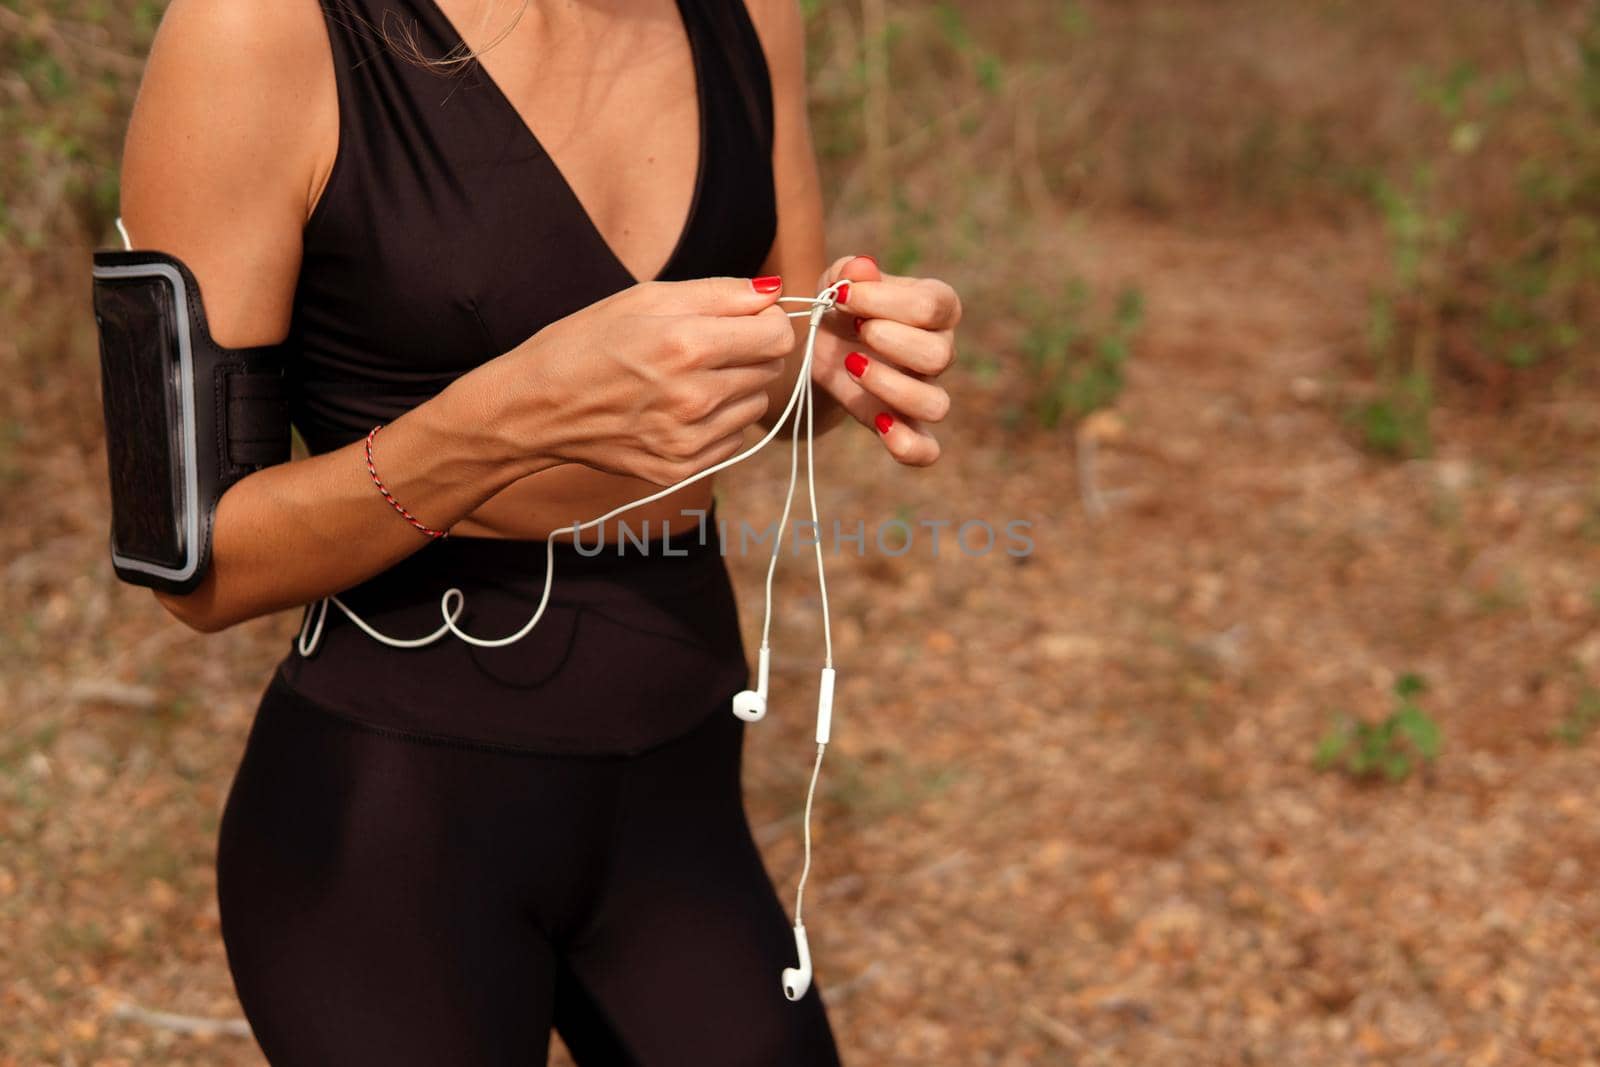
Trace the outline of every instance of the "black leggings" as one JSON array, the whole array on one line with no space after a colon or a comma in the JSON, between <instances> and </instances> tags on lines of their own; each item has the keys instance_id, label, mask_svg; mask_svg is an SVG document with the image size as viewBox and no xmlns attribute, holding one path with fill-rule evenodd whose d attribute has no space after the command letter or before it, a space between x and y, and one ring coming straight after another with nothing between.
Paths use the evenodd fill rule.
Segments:
<instances>
[{"instance_id":1,"label":"black leggings","mask_svg":"<svg viewBox=\"0 0 1600 1067\"><path fill-rule=\"evenodd\" d=\"M543 755L454 740L429 740L356 721L308 702L276 675L261 704L223 815L217 859L223 940L239 997L262 1050L274 1067L489 1067L544 1064L552 1025L582 1065L828 1065L840 1062L816 982L798 1003L781 992L780 970L794 964L792 929L752 838L739 787L744 723L724 709L692 730L641 753L617 756Z\"/></svg>"}]
</instances>

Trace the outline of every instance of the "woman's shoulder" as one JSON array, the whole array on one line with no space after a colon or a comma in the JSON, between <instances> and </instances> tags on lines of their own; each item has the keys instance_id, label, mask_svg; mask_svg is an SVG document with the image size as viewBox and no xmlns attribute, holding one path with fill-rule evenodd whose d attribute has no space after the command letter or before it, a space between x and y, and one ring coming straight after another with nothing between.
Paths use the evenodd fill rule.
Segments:
<instances>
[{"instance_id":1,"label":"woman's shoulder","mask_svg":"<svg viewBox=\"0 0 1600 1067\"><path fill-rule=\"evenodd\" d=\"M776 53L789 50L803 44L804 20L800 0L744 0L748 14L770 58Z\"/></svg>"},{"instance_id":2,"label":"woman's shoulder","mask_svg":"<svg viewBox=\"0 0 1600 1067\"><path fill-rule=\"evenodd\" d=\"M165 250L188 262L201 283L214 329L223 344L269 343L280 330L299 265L301 228L338 143L338 105L330 43L318 0L172 0L157 31L129 121L122 164L121 213L136 246Z\"/></svg>"},{"instance_id":3,"label":"woman's shoulder","mask_svg":"<svg viewBox=\"0 0 1600 1067\"><path fill-rule=\"evenodd\" d=\"M800 0L745 0L746 8L761 44L772 78L775 93L781 97L797 83L803 85L804 69L805 22Z\"/></svg>"},{"instance_id":4,"label":"woman's shoulder","mask_svg":"<svg viewBox=\"0 0 1600 1067\"><path fill-rule=\"evenodd\" d=\"M172 0L163 14L149 59L146 81L151 71L189 76L202 76L226 71L245 82L278 81L312 78L329 59L325 16L319 0ZM206 88L225 91L227 87L216 83Z\"/></svg>"}]
</instances>

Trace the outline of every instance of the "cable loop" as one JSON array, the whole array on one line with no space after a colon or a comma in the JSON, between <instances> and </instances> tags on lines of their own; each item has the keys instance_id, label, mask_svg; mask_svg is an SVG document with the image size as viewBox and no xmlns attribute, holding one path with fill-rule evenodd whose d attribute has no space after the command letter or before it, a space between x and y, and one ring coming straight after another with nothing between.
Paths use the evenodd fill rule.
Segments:
<instances>
[{"instance_id":1,"label":"cable loop","mask_svg":"<svg viewBox=\"0 0 1600 1067\"><path fill-rule=\"evenodd\" d=\"M769 566L763 641L770 630L772 578L781 544L783 525L787 523L797 474L800 426L802 412L807 426L807 462L813 524L817 523L812 452L813 429L811 378L817 337L826 314L837 306L839 288L848 283L842 280L821 290L815 297L780 297L778 302L807 305L806 310L785 312L786 316L810 318L801 368L783 412L763 437L751 447L676 484L620 506L595 519L551 532L547 539L546 575L542 597L533 615L514 633L498 638L483 638L468 633L456 624L464 608L464 595L460 589L447 590L441 598L442 626L418 638L398 639L379 633L336 596L329 596L308 605L296 646L302 656L311 656L320 643L330 603L373 639L394 648L420 648L451 634L474 647L491 648L505 647L525 637L539 622L547 608L553 585L556 537L572 537L600 526L624 512L654 502L743 461L765 448L793 414L791 477L779 534L774 540L774 554ZM832 665L831 633L826 610L826 594L819 535L817 550L819 581L823 583L824 624L828 666Z\"/></svg>"}]
</instances>

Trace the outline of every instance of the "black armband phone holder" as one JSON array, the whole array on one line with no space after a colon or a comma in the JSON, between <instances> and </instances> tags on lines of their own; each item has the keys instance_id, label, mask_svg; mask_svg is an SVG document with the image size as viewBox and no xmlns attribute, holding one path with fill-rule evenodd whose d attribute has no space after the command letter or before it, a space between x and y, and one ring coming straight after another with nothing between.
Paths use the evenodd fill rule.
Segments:
<instances>
[{"instance_id":1,"label":"black armband phone holder","mask_svg":"<svg viewBox=\"0 0 1600 1067\"><path fill-rule=\"evenodd\" d=\"M215 506L225 490L248 473L290 458L288 399L284 381L285 345L227 350L210 337L197 282L181 260L159 251L103 251L93 255L93 303L98 330L112 510L110 549L115 572L124 581L172 593L188 593L201 583L208 568Z\"/></svg>"}]
</instances>

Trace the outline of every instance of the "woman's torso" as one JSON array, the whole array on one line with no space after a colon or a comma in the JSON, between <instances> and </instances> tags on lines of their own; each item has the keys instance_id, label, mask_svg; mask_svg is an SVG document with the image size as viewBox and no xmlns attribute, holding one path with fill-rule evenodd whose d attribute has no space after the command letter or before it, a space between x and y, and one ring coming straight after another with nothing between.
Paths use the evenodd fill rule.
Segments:
<instances>
[{"instance_id":1,"label":"woman's torso","mask_svg":"<svg viewBox=\"0 0 1600 1067\"><path fill-rule=\"evenodd\" d=\"M289 330L296 349L294 420L312 453L338 448L434 394L467 370L512 349L546 326L640 280L761 274L777 228L771 166L772 100L764 57L743 3L732 0L660 0L606 23L546 24L536 2L482 58L449 74L426 69L399 55L393 44L402 38L433 59L463 46L456 26L474 24L467 13L448 14L436 0L322 0L333 51L339 108L335 155L303 235L303 252ZM657 489L647 482L568 465L521 480L456 526L463 533L534 538ZM709 502L709 480L637 513L658 519ZM508 25L515 5L500 3L473 44Z\"/></svg>"},{"instance_id":2,"label":"woman's torso","mask_svg":"<svg viewBox=\"0 0 1600 1067\"><path fill-rule=\"evenodd\" d=\"M613 63L617 76L644 78L629 91L661 103L612 127L602 107L589 148L572 152L569 178L533 130L545 127L563 147L591 136L589 126L541 123L530 50L491 52L500 81L473 65L450 77L408 62L383 39L410 32L423 55L444 57L461 39L435 0L322 0L337 74L339 129L336 156L306 228L290 328L293 419L313 454L339 448L440 391L455 378L519 344L545 326L634 283L653 256L660 280L759 274L775 237L771 90L760 45L742 2L667 0L661 9L680 18L609 49L613 58L633 47L638 64ZM590 558L561 551L549 613L527 637L503 650L474 650L451 636L423 649L392 649L361 633L339 611L330 611L319 646L309 658L291 651L280 670L305 697L380 727L542 751L633 752L686 731L746 682L746 667L731 588L714 535L704 540L678 509L707 506L710 491L701 486L630 517L634 530L650 519L654 546ZM441 541L341 596L382 632L408 637L436 628L444 589L463 589L469 630L493 637L515 630L537 605L544 578L545 544L528 539L647 493L654 485L569 466L520 481ZM629 199L658 178L655 213L670 211L677 227L633 222ZM672 86L691 92L693 116L675 111ZM670 132L653 146L639 132L658 120ZM582 61L568 55L549 78L570 77ZM663 517L672 517L673 552L660 547ZM587 99L604 101L606 90L591 83ZM697 158L665 161L668 148ZM692 70L668 70L674 54Z\"/></svg>"}]
</instances>

